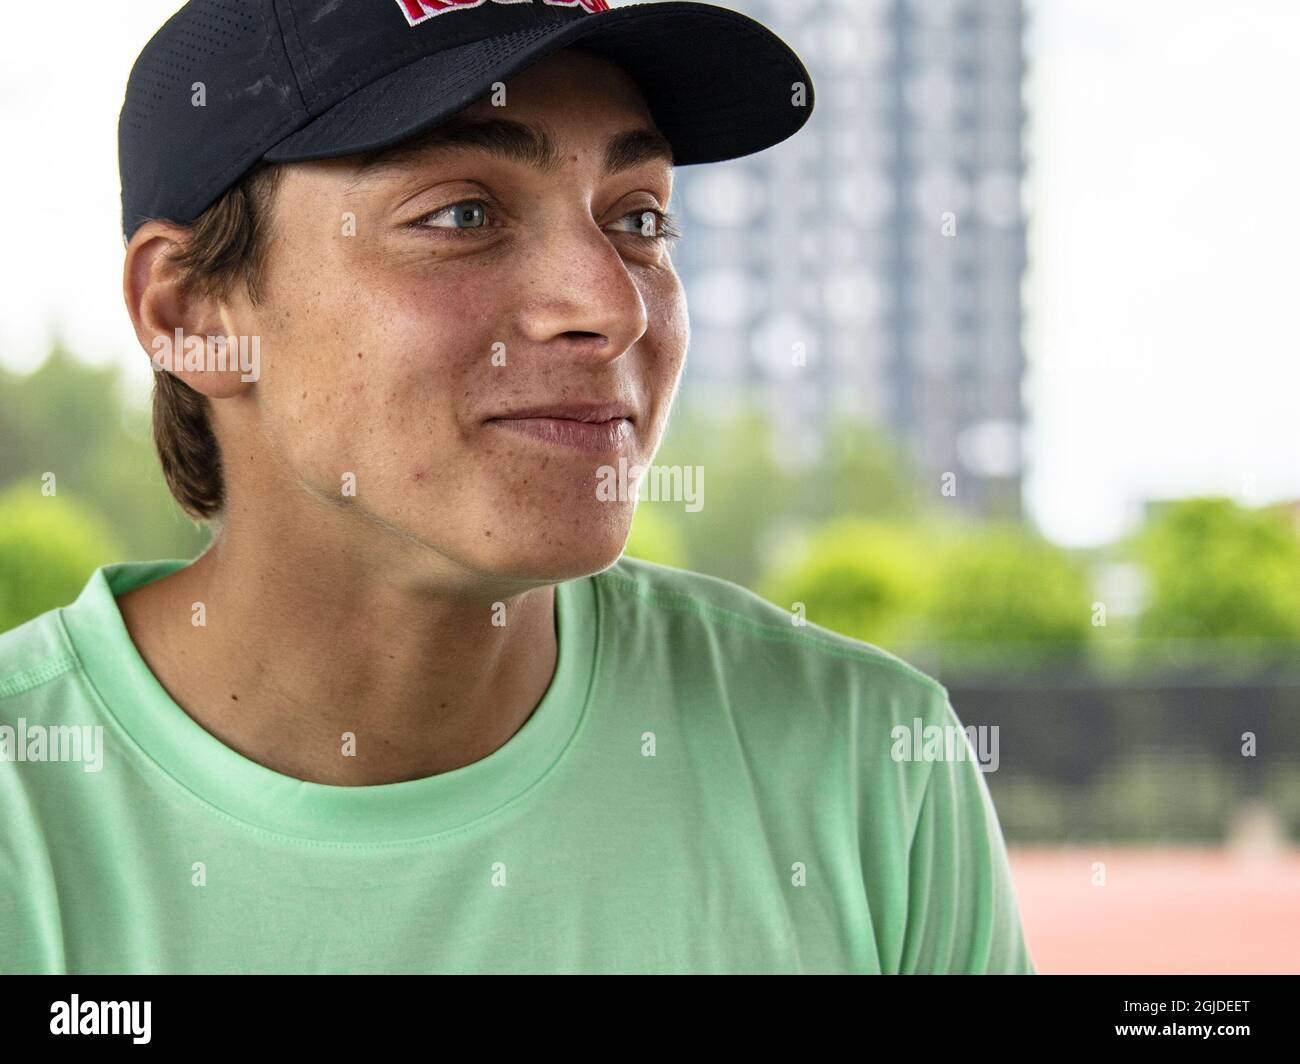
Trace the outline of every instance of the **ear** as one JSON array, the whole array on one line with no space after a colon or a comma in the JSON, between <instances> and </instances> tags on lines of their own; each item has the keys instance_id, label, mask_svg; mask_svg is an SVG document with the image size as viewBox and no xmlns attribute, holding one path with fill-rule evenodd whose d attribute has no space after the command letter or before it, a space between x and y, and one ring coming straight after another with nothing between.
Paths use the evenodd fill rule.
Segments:
<instances>
[{"instance_id":1,"label":"ear","mask_svg":"<svg viewBox=\"0 0 1300 1064\"><path fill-rule=\"evenodd\" d=\"M252 384L240 366L237 348L225 354L208 338L235 341L236 331L231 328L226 306L220 300L182 291L180 270L170 258L183 245L188 230L168 222L148 221L135 234L127 247L123 281L124 297L139 342L148 355L155 371L167 370L197 392L210 398L229 398L247 389Z\"/></svg>"}]
</instances>

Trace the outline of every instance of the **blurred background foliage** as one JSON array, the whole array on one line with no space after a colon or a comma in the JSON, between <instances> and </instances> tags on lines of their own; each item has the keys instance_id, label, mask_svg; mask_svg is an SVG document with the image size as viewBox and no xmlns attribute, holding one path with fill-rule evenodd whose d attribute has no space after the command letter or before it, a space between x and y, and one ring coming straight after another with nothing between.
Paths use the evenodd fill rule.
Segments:
<instances>
[{"instance_id":1,"label":"blurred background foliage","mask_svg":"<svg viewBox=\"0 0 1300 1064\"><path fill-rule=\"evenodd\" d=\"M149 409L139 396L128 400L121 370L115 367L92 367L78 361L58 342L36 372L22 377L0 368L0 490L24 482L30 484L38 501L75 500L82 513L96 514L113 533L116 560L192 557L201 551L207 534L187 518L172 501L152 449ZM50 505L46 519L52 536L65 521L75 522L72 510ZM42 494L46 475L53 475L53 496ZM9 525L7 513L0 521L0 532Z\"/></svg>"},{"instance_id":2,"label":"blurred background foliage","mask_svg":"<svg viewBox=\"0 0 1300 1064\"><path fill-rule=\"evenodd\" d=\"M1300 638L1300 542L1294 519L1279 508L1245 509L1226 499L1188 499L1168 509L1161 518L1150 523L1134 539L1133 548L1153 583L1153 599L1137 620L1139 633L1158 637L1273 638L1289 640Z\"/></svg>"},{"instance_id":3,"label":"blurred background foliage","mask_svg":"<svg viewBox=\"0 0 1300 1064\"><path fill-rule=\"evenodd\" d=\"M105 520L77 500L57 496L41 497L41 484L19 482L0 494L0 631L11 628L53 606L73 601L84 585L89 574L97 567L121 559L120 549Z\"/></svg>"},{"instance_id":4,"label":"blurred background foliage","mask_svg":"<svg viewBox=\"0 0 1300 1064\"><path fill-rule=\"evenodd\" d=\"M1300 769L1255 768L1238 750L1243 731L1259 731L1297 763L1297 649L1300 645L1300 531L1286 506L1248 508L1223 498L1190 498L1154 504L1137 532L1103 550L1065 551L1023 526L972 520L919 475L900 451L871 427L844 421L830 427L819 461L794 466L782 457L793 450L757 408L741 406L724 415L677 409L655 464L704 469L704 506L693 513L682 502L640 501L627 553L735 581L811 622L888 649L944 682L964 723L1000 723L1015 740L993 785L1005 833L1012 841L1220 839L1229 828L1222 811L1246 800L1267 800L1293 835L1300 834ZM128 397L118 369L86 366L57 344L38 371L22 377L0 370L0 632L74 599L96 566L120 560L194 557L204 549L207 535L170 500L153 451L145 396ZM1101 577L1112 568L1128 573L1135 593L1112 602Z\"/></svg>"}]
</instances>

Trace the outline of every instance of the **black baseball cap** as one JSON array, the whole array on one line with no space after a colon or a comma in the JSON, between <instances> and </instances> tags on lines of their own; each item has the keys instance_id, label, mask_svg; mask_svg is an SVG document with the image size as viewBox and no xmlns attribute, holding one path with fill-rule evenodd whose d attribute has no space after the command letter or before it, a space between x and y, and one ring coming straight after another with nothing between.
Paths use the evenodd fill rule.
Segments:
<instances>
[{"instance_id":1,"label":"black baseball cap","mask_svg":"<svg viewBox=\"0 0 1300 1064\"><path fill-rule=\"evenodd\" d=\"M779 143L802 127L813 109L813 84L801 60L787 44L756 20L722 7L698 2L637 3L610 9L605 0L189 0L150 40L132 68L118 130L124 234L128 240L145 220L157 218L188 225L259 163L331 158L389 147L442 122L545 56L571 45L616 63L636 81L660 130L672 145L677 166L743 157Z\"/></svg>"}]
</instances>

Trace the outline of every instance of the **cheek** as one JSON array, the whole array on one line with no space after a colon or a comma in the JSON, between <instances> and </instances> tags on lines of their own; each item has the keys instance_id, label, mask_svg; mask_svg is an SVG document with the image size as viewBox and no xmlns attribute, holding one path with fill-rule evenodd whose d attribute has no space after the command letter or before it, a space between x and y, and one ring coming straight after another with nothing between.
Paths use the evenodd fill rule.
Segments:
<instances>
[{"instance_id":1,"label":"cheek","mask_svg":"<svg viewBox=\"0 0 1300 1064\"><path fill-rule=\"evenodd\" d=\"M647 370L650 378L647 382L648 393L654 397L660 422L667 416L667 405L670 401L684 364L689 343L689 320L685 293L676 273L659 273L642 285L642 296L645 303L653 341L652 354Z\"/></svg>"},{"instance_id":2,"label":"cheek","mask_svg":"<svg viewBox=\"0 0 1300 1064\"><path fill-rule=\"evenodd\" d=\"M653 275L642 285L642 293L647 309L647 315L660 339L659 344L665 359L669 364L679 366L684 358L689 339L688 311L685 291L675 271L664 271Z\"/></svg>"},{"instance_id":3,"label":"cheek","mask_svg":"<svg viewBox=\"0 0 1300 1064\"><path fill-rule=\"evenodd\" d=\"M433 280L414 269L409 276L379 280L375 269L324 290L313 287L294 306L273 316L264 345L279 356L267 359L262 400L267 428L294 466L324 487L349 470L373 484L400 479L415 486L437 478L436 452L455 447L461 430L457 415L488 376L494 353L489 299L500 299L499 286L450 278Z\"/></svg>"}]
</instances>

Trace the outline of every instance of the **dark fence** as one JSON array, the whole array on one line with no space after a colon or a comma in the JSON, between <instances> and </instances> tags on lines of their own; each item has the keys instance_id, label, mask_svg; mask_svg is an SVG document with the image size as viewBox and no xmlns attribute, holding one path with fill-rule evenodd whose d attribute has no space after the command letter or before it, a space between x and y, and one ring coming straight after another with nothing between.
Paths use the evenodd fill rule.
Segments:
<instances>
[{"instance_id":1,"label":"dark fence","mask_svg":"<svg viewBox=\"0 0 1300 1064\"><path fill-rule=\"evenodd\" d=\"M1185 641L1128 647L1123 660L1095 661L1079 655L1020 655L1004 646L980 658L915 647L903 655L946 685L962 724L998 727L998 768L985 774L1009 844L1054 844L1078 842L1224 844L1246 835L1300 841L1300 645L1247 644Z\"/></svg>"}]
</instances>

